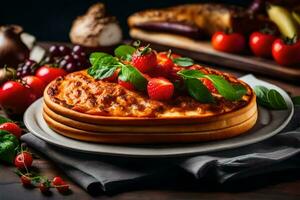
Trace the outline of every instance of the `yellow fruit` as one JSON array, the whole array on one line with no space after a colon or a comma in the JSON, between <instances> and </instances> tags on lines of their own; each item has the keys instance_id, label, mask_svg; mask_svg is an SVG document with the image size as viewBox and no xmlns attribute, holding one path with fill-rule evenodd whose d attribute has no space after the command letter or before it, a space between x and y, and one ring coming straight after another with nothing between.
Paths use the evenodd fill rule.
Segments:
<instances>
[{"instance_id":1,"label":"yellow fruit","mask_svg":"<svg viewBox=\"0 0 300 200\"><path fill-rule=\"evenodd\" d=\"M285 8L280 6L270 4L267 9L267 12L270 19L272 21L277 25L282 35L289 38L293 38L296 35L298 35L298 30L297 25L293 18L292 14Z\"/></svg>"}]
</instances>

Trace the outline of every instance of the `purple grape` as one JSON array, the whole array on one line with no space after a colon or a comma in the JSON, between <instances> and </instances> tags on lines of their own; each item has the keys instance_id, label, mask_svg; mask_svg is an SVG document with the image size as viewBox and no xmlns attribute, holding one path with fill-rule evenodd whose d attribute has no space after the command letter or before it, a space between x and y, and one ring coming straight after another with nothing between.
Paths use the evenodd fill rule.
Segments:
<instances>
[{"instance_id":1,"label":"purple grape","mask_svg":"<svg viewBox=\"0 0 300 200\"><path fill-rule=\"evenodd\" d=\"M61 56L66 55L71 53L71 49L68 47L61 45L59 47L60 54Z\"/></svg>"},{"instance_id":2,"label":"purple grape","mask_svg":"<svg viewBox=\"0 0 300 200\"><path fill-rule=\"evenodd\" d=\"M72 63L68 63L65 68L66 71L69 72L73 72L79 69L78 68L76 65L77 64Z\"/></svg>"},{"instance_id":3,"label":"purple grape","mask_svg":"<svg viewBox=\"0 0 300 200\"><path fill-rule=\"evenodd\" d=\"M58 63L59 67L63 68L67 66L66 65L69 63L65 60L63 59Z\"/></svg>"},{"instance_id":4,"label":"purple grape","mask_svg":"<svg viewBox=\"0 0 300 200\"><path fill-rule=\"evenodd\" d=\"M58 46L57 45L53 45L48 49L50 50L48 50L51 57L55 57L60 56L60 51Z\"/></svg>"},{"instance_id":5,"label":"purple grape","mask_svg":"<svg viewBox=\"0 0 300 200\"><path fill-rule=\"evenodd\" d=\"M36 70L38 66L36 62L32 60L26 60L25 63L20 64L17 69L17 76L20 77L24 77L28 75L34 75Z\"/></svg>"},{"instance_id":6,"label":"purple grape","mask_svg":"<svg viewBox=\"0 0 300 200\"><path fill-rule=\"evenodd\" d=\"M66 60L69 64L69 62L73 62L74 61L73 56L69 55L66 55L66 57L65 55L63 59Z\"/></svg>"},{"instance_id":7,"label":"purple grape","mask_svg":"<svg viewBox=\"0 0 300 200\"><path fill-rule=\"evenodd\" d=\"M83 47L82 47L79 45L75 45L72 50L73 52L73 53L77 54L84 53L84 51Z\"/></svg>"},{"instance_id":8,"label":"purple grape","mask_svg":"<svg viewBox=\"0 0 300 200\"><path fill-rule=\"evenodd\" d=\"M81 62L85 62L86 61L86 57L81 56L76 54L74 54L72 55L74 60Z\"/></svg>"}]
</instances>

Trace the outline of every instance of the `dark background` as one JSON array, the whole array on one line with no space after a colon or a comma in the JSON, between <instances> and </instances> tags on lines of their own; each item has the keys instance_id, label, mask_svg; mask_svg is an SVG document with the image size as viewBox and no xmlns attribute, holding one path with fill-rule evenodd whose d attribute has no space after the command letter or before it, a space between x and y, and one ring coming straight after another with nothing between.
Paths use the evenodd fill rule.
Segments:
<instances>
[{"instance_id":1,"label":"dark background","mask_svg":"<svg viewBox=\"0 0 300 200\"><path fill-rule=\"evenodd\" d=\"M7 24L17 24L23 26L24 30L36 36L39 41L69 41L69 37L68 34L73 20L79 15L85 13L89 6L100 1L94 0L17 0L2 0L0 7L0 25ZM107 6L109 13L116 16L120 22L124 32L124 36L128 38L128 30L126 20L128 16L134 12L144 9L149 8L163 7L180 4L188 3L206 2L200 0L124 0L102 0ZM212 1L205 1L210 2L232 3L241 5L245 5L249 4L250 0L216 0Z\"/></svg>"}]
</instances>

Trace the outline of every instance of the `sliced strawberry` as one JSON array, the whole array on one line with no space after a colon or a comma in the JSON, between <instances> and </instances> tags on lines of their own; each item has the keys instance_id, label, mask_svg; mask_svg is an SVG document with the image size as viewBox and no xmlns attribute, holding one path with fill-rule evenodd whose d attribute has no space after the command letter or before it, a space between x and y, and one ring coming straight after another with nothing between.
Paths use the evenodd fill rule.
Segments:
<instances>
[{"instance_id":1,"label":"sliced strawberry","mask_svg":"<svg viewBox=\"0 0 300 200\"><path fill-rule=\"evenodd\" d=\"M155 52L148 46L144 47L141 47L134 52L132 56L132 65L136 67L139 71L144 73L149 71L157 65L157 60Z\"/></svg>"},{"instance_id":2,"label":"sliced strawberry","mask_svg":"<svg viewBox=\"0 0 300 200\"><path fill-rule=\"evenodd\" d=\"M161 78L152 78L148 83L147 88L148 94L151 99L158 100L169 100L172 98L174 91L174 85L168 80L164 78L160 77Z\"/></svg>"},{"instance_id":3,"label":"sliced strawberry","mask_svg":"<svg viewBox=\"0 0 300 200\"><path fill-rule=\"evenodd\" d=\"M123 87L129 90L134 90L134 85L132 83L123 81L120 79L118 79L118 84L119 84Z\"/></svg>"},{"instance_id":4,"label":"sliced strawberry","mask_svg":"<svg viewBox=\"0 0 300 200\"><path fill-rule=\"evenodd\" d=\"M218 93L217 89L215 88L213 84L209 79L205 78L203 80L202 78L202 83L207 87L210 92L214 93Z\"/></svg>"}]
</instances>

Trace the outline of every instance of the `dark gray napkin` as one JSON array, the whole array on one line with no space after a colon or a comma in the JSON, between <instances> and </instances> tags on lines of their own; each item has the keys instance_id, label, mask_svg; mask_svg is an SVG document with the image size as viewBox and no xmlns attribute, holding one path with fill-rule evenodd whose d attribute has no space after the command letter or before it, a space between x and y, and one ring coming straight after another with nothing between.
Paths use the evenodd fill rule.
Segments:
<instances>
[{"instance_id":1,"label":"dark gray napkin","mask_svg":"<svg viewBox=\"0 0 300 200\"><path fill-rule=\"evenodd\" d=\"M67 175L88 192L94 193L100 190L109 193L124 191L135 188L146 187L148 182L160 185L164 180L174 180L184 174L195 178L193 179L200 180L208 177L212 180L218 183L222 183L243 178L265 173L296 168L300 168L300 158L299 154L300 150L300 108L298 107L289 125L279 134L265 141L240 148L202 155L188 157L168 158L125 158L119 157L94 155L76 152L56 147L46 143L33 135L29 133L20 138L31 147L39 151L44 154L56 163Z\"/></svg>"}]
</instances>

